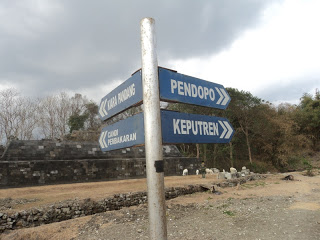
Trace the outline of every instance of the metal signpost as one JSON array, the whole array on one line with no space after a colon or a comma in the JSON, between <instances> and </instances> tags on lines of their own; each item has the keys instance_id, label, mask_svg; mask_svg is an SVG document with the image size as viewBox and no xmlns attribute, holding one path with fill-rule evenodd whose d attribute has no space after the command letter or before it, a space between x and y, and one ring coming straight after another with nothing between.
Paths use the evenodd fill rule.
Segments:
<instances>
[{"instance_id":1,"label":"metal signpost","mask_svg":"<svg viewBox=\"0 0 320 240\"><path fill-rule=\"evenodd\" d=\"M210 82L178 73L164 68L159 68L160 94L161 100L187 103L196 105L216 108L221 109L226 109L231 99L224 87L222 85Z\"/></svg>"},{"instance_id":2,"label":"metal signpost","mask_svg":"<svg viewBox=\"0 0 320 240\"><path fill-rule=\"evenodd\" d=\"M141 40L142 62L142 77L143 93L144 115L145 137L146 164L147 176L148 202L150 240L163 240L167 239L166 210L165 203L164 180L164 171L161 127L160 106L159 90L158 69L157 57L156 50L155 23L152 18L145 18L141 20Z\"/></svg>"},{"instance_id":3,"label":"metal signpost","mask_svg":"<svg viewBox=\"0 0 320 240\"><path fill-rule=\"evenodd\" d=\"M112 91L103 98L102 99L99 108L99 115L101 120L105 120L113 116L142 101L142 90L141 75L141 71L138 71L132 76L127 80Z\"/></svg>"},{"instance_id":4,"label":"metal signpost","mask_svg":"<svg viewBox=\"0 0 320 240\"><path fill-rule=\"evenodd\" d=\"M234 131L229 121L225 118L195 114L190 114L161 110L162 133L163 143L228 143L231 141Z\"/></svg>"},{"instance_id":5,"label":"metal signpost","mask_svg":"<svg viewBox=\"0 0 320 240\"><path fill-rule=\"evenodd\" d=\"M155 24L153 18L143 18L140 23L141 33L142 69L134 74L129 79L102 98L99 108L99 115L102 120L106 120L130 107L143 102L144 106L144 113L140 113L103 128L99 139L99 143L102 151L107 151L145 144L148 197L148 204L150 232L150 240L167 240L166 208L165 203L163 150L162 143L227 143L231 141L234 131L230 123L226 118L174 112L164 110L160 111L160 99L171 102L179 102L221 109L226 109L230 101L230 97L222 85L187 76L164 68L158 68L156 49Z\"/></svg>"}]
</instances>

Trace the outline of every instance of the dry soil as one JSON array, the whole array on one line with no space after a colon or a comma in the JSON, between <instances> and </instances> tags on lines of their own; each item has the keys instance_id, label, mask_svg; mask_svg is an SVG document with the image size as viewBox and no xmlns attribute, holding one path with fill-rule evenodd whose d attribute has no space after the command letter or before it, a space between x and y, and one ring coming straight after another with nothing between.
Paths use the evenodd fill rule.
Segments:
<instances>
[{"instance_id":1,"label":"dry soil","mask_svg":"<svg viewBox=\"0 0 320 240\"><path fill-rule=\"evenodd\" d=\"M298 239L309 240L320 239L320 176L309 177L299 173L291 173L294 177L294 181L285 181L281 179L288 174L269 175L267 179L249 182L243 185L231 188L216 189L223 194L218 195L209 192L192 194L166 201L167 209L167 231L168 239L249 239ZM125 208L121 210L102 213L57 223L50 224L32 228L16 230L0 234L0 239L31 239L69 240L104 239L149 239L148 210L146 204L136 207ZM18 201L5 211L15 211L73 198L88 198L99 199L118 193L141 191L146 190L146 183L145 179L106 182L71 184L27 188L5 189L0 190L0 198L22 199L30 201ZM208 184L218 181L210 176L204 179L198 176L165 177L165 187L202 183Z\"/></svg>"}]
</instances>

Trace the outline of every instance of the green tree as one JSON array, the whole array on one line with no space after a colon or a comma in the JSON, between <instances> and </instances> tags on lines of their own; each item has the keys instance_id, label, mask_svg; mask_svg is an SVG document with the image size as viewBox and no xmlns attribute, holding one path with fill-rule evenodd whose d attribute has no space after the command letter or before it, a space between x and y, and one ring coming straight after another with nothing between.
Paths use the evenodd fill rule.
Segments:
<instances>
[{"instance_id":1,"label":"green tree","mask_svg":"<svg viewBox=\"0 0 320 240\"><path fill-rule=\"evenodd\" d=\"M246 142L249 161L252 165L253 159L252 161L251 138L251 134L253 134L253 126L256 120L256 114L263 101L257 97L253 96L250 92L242 91L232 88L228 88L227 90L232 100L231 101L226 111L226 115L233 124L236 131L240 131L244 134ZM234 154L230 153L230 157ZM232 146L230 149L232 150Z\"/></svg>"},{"instance_id":2,"label":"green tree","mask_svg":"<svg viewBox=\"0 0 320 240\"><path fill-rule=\"evenodd\" d=\"M98 106L97 104L93 102L88 102L90 103L85 104L85 108L86 108L85 113L87 116L87 120L86 118L87 127L85 128L92 130L96 130L100 127L101 123L101 120L99 119L98 112Z\"/></svg>"},{"instance_id":3,"label":"green tree","mask_svg":"<svg viewBox=\"0 0 320 240\"><path fill-rule=\"evenodd\" d=\"M83 130L84 128L85 123L88 118L88 114L84 114L80 115L77 113L74 114L70 116L68 121L68 125L70 129L70 133L72 133L73 130Z\"/></svg>"},{"instance_id":4,"label":"green tree","mask_svg":"<svg viewBox=\"0 0 320 240\"><path fill-rule=\"evenodd\" d=\"M317 91L314 97L312 95L308 94L304 94L302 98L300 99L300 103L296 112L295 116L295 120L298 124L300 128L299 129L299 133L306 135L312 142L313 144L313 150L317 150L320 148L319 144L320 140L320 95L318 91Z\"/></svg>"}]
</instances>

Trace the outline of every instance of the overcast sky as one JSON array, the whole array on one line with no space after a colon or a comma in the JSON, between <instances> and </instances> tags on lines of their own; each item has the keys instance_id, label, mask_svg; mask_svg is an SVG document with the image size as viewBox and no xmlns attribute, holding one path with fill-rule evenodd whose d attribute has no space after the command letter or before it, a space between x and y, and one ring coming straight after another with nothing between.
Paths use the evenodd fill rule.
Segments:
<instances>
[{"instance_id":1,"label":"overcast sky","mask_svg":"<svg viewBox=\"0 0 320 240\"><path fill-rule=\"evenodd\" d=\"M158 62L160 66L174 69L181 73L242 90L249 91L256 96L275 103L285 102L297 103L304 92L315 94L316 88L320 88L320 0L314 0L174 0L155 1L145 0L119 0L115 1L101 0L0 0L0 88L15 87L25 96L40 97L63 91L71 93L80 93L97 102L141 67L140 22L143 17L155 18L156 26Z\"/></svg>"}]
</instances>

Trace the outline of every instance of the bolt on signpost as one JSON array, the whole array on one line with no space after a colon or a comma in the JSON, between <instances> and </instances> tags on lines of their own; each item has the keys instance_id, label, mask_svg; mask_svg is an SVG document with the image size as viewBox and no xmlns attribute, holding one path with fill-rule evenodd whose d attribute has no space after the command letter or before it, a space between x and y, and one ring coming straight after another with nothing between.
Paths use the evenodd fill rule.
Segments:
<instances>
[{"instance_id":1,"label":"bolt on signpost","mask_svg":"<svg viewBox=\"0 0 320 240\"><path fill-rule=\"evenodd\" d=\"M162 143L161 121L158 72L158 66L156 50L155 23L154 19L150 18L145 18L141 20L141 40L142 62L142 81L143 93L144 115L145 143L147 179L148 199L149 222L150 230L150 238L154 240L162 240L167 239L166 212L165 204L164 183L164 171Z\"/></svg>"}]
</instances>

